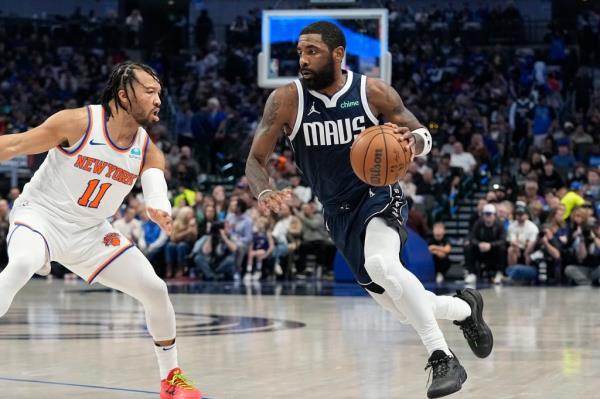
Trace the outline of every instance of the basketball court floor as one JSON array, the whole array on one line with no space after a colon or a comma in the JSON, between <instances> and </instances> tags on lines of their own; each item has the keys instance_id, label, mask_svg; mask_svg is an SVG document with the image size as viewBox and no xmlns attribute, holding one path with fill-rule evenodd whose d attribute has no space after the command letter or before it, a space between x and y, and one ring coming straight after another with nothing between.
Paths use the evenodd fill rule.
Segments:
<instances>
[{"instance_id":1,"label":"basketball court floor","mask_svg":"<svg viewBox=\"0 0 600 399\"><path fill-rule=\"evenodd\" d=\"M180 364L210 399L236 398L253 399L276 398L426 398L427 374L424 370L427 354L412 329L395 321L354 285L313 284L249 286L182 284L170 286L178 318ZM0 397L25 399L100 398L158 398L158 373L151 341L146 332L142 310L135 300L97 285L90 287L82 283L66 283L61 280L33 280L18 295L11 310L0 322ZM466 368L469 378L462 390L451 398L600 398L600 308L597 288L573 288L490 287L482 291L486 304L485 313L495 335L495 350L488 359L477 359L471 353L458 328L448 322L440 322L450 345Z\"/></svg>"}]
</instances>

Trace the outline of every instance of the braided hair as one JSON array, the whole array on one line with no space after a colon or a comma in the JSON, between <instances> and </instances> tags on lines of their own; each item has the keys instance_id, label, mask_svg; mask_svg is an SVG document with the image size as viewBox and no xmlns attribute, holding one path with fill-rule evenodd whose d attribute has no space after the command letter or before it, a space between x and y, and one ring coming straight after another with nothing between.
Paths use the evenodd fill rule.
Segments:
<instances>
[{"instance_id":1,"label":"braided hair","mask_svg":"<svg viewBox=\"0 0 600 399\"><path fill-rule=\"evenodd\" d=\"M119 107L127 111L127 110L120 101L118 97L119 90L123 89L128 100L130 100L127 89L128 85L130 87L135 97L136 96L135 91L133 86L134 82L140 83L135 73L135 70L141 70L147 73L162 86L162 83L153 68L145 64L130 61L126 61L115 66L112 71L108 80L106 83L101 95L101 103L105 111L108 116L113 116L109 104L114 99L116 112L118 112Z\"/></svg>"}]
</instances>

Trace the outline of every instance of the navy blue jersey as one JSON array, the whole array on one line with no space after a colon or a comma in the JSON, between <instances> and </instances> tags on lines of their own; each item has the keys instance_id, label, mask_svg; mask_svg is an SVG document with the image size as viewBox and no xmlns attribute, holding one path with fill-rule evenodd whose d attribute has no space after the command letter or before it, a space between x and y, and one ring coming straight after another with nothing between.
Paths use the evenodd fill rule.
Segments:
<instances>
[{"instance_id":1,"label":"navy blue jersey","mask_svg":"<svg viewBox=\"0 0 600 399\"><path fill-rule=\"evenodd\" d=\"M379 123L369 108L366 92L366 76L346 71L347 79L344 87L330 98L318 92L307 89L301 79L294 81L298 91L298 111L294 126L289 138L294 151L297 165L322 204L329 205L355 198L362 198L370 187L357 178L350 166L350 148L355 138L365 129Z\"/></svg>"}]
</instances>

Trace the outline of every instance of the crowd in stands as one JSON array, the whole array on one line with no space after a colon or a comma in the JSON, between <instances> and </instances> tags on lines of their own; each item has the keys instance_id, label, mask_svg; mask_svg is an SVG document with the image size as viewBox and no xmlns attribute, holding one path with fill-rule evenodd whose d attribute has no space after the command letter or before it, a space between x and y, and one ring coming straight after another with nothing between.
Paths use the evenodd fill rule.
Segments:
<instances>
[{"instance_id":1,"label":"crowd in stands","mask_svg":"<svg viewBox=\"0 0 600 399\"><path fill-rule=\"evenodd\" d=\"M445 236L442 220L455 217L458 201L478 192L484 192L468 238L459 245L465 245L466 282L489 278L499 283L507 281L598 282L600 232L596 221L600 204L599 152L600 94L594 91L593 64L598 58L583 57L561 31L549 30L546 46L475 46L464 33L474 30L492 32L497 22L522 27L523 19L512 4L488 9L407 9L391 1L390 47L393 58L393 84L407 106L432 133L435 143L430 156L416 160L400 183L410 202L409 226L425 238L429 236L440 278L450 269L451 243ZM260 15L255 9L249 15L235 18L228 30L226 43L216 42L209 13L201 13L196 24L196 51L183 53L168 61L156 50L147 60L164 78L174 109L172 127L162 123L150 128L152 138L167 156L166 175L175 211L173 233L169 237L148 219L138 187L114 218L113 226L139 246L165 278L200 278L205 280L317 278L331 278L335 249L324 228L319 203L296 170L292 152L282 140L268 165L274 184L281 189L290 187L294 198L278 217L259 210L243 175L243 163L268 92L256 86L256 53L259 49ZM0 65L0 135L27 130L60 109L94 102L111 66L126 59L125 53L105 45L83 50L75 45L56 48L46 35L26 29L13 31L0 24L0 56L9 61ZM19 189L14 188L6 200L0 200L0 264L6 256L7 212ZM598 14L584 15L579 23L580 32L598 34ZM132 11L126 26L140 30L144 17ZM520 28L511 30L521 40ZM34 169L40 160L30 160Z\"/></svg>"}]
</instances>

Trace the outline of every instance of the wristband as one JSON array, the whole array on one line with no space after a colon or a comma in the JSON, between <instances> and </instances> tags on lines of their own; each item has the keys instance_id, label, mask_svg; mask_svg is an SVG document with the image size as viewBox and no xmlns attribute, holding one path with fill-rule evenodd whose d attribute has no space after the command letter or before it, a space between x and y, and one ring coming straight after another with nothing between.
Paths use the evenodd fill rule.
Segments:
<instances>
[{"instance_id":1,"label":"wristband","mask_svg":"<svg viewBox=\"0 0 600 399\"><path fill-rule=\"evenodd\" d=\"M422 152L418 154L415 154L416 157L421 157L426 155L431 151L432 147L432 138L430 133L426 128L422 127L416 129L411 132L413 135L417 135L421 137L424 143L424 147Z\"/></svg>"},{"instance_id":2,"label":"wristband","mask_svg":"<svg viewBox=\"0 0 600 399\"><path fill-rule=\"evenodd\" d=\"M271 189L266 189L262 191L258 194L257 199L259 201L261 196L266 193L269 192L273 192L273 190Z\"/></svg>"}]
</instances>

